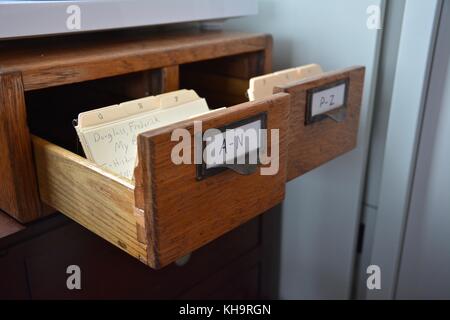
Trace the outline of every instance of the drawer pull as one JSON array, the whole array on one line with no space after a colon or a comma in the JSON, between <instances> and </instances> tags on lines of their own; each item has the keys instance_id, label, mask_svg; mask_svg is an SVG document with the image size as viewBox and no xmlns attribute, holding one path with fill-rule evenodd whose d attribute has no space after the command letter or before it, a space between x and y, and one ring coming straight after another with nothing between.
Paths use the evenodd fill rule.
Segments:
<instances>
[{"instance_id":1,"label":"drawer pull","mask_svg":"<svg viewBox=\"0 0 450 320\"><path fill-rule=\"evenodd\" d=\"M236 121L217 130L206 137L213 149L216 148L214 155L206 151L206 157L204 163L197 165L197 172L196 176L199 181L218 174L227 169L229 169L241 175L248 176L253 175L257 170L260 163L260 154L266 150L266 143L261 130L267 130L267 113L263 112L258 115ZM203 156L207 145L205 142L197 152ZM217 146L222 150L226 150L222 153L217 150ZM229 156L228 151L229 147L232 151Z\"/></svg>"},{"instance_id":2,"label":"drawer pull","mask_svg":"<svg viewBox=\"0 0 450 320\"><path fill-rule=\"evenodd\" d=\"M349 78L338 81L315 87L307 91L306 121L306 125L321 121L327 118L329 118L337 122L343 122L345 119L348 100Z\"/></svg>"},{"instance_id":3,"label":"drawer pull","mask_svg":"<svg viewBox=\"0 0 450 320\"><path fill-rule=\"evenodd\" d=\"M183 267L183 266L187 265L191 258L191 253L188 254L182 257L175 261L175 265L179 267Z\"/></svg>"},{"instance_id":4,"label":"drawer pull","mask_svg":"<svg viewBox=\"0 0 450 320\"><path fill-rule=\"evenodd\" d=\"M258 169L258 165L254 164L224 164L226 165L221 165L220 167L229 169L236 172L237 173L243 175L250 175L254 174L257 170Z\"/></svg>"},{"instance_id":5,"label":"drawer pull","mask_svg":"<svg viewBox=\"0 0 450 320\"><path fill-rule=\"evenodd\" d=\"M329 112L324 114L327 117L338 123L342 123L346 119L347 113L345 109L340 109L338 110Z\"/></svg>"}]
</instances>

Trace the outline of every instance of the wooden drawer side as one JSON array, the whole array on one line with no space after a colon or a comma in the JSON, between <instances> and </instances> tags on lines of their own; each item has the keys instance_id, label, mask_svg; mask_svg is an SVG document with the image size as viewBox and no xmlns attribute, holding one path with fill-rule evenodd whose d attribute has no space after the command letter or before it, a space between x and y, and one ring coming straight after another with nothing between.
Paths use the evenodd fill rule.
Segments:
<instances>
[{"instance_id":1,"label":"wooden drawer side","mask_svg":"<svg viewBox=\"0 0 450 320\"><path fill-rule=\"evenodd\" d=\"M134 205L134 186L108 172L103 170L88 160L33 135L32 139L34 150L40 196L43 202L54 208L129 254L147 264L146 244L141 242L138 235L139 221L135 214Z\"/></svg>"}]
</instances>

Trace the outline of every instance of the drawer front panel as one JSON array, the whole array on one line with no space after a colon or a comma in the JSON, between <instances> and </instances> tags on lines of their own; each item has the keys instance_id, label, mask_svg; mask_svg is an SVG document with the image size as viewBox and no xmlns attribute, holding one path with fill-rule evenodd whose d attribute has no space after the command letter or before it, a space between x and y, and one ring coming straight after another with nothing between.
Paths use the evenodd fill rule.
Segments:
<instances>
[{"instance_id":1,"label":"drawer front panel","mask_svg":"<svg viewBox=\"0 0 450 320\"><path fill-rule=\"evenodd\" d=\"M195 119L201 121L203 132L212 128L222 128L234 123L263 114L267 116L268 142L269 156L273 156L270 135L271 129L279 129L279 139L278 172L273 175L262 175L259 168L256 173L249 175L241 175L231 170L227 170L201 180L197 180L197 167L196 163L176 165L171 160L172 149L180 142L170 140L174 129L184 128L188 130L192 142L194 135L194 120L176 124L172 126L140 135L138 139L139 163L135 173L136 181L135 197L136 207L144 214L147 239L149 264L157 268L164 266L193 251L280 203L284 199L286 175L287 136L289 109L289 94L278 94L266 100L239 105ZM193 142L191 149L192 156L195 152Z\"/></svg>"},{"instance_id":2,"label":"drawer front panel","mask_svg":"<svg viewBox=\"0 0 450 320\"><path fill-rule=\"evenodd\" d=\"M275 92L285 92L291 94L291 106L289 124L288 162L287 171L288 182L352 150L356 147L364 83L365 67L352 67L347 69L320 75L275 89ZM317 116L315 110L310 110L319 106L317 101L312 102L314 93L324 92L338 97L345 102L342 108L331 112L331 117L324 114ZM329 97L318 97L323 99L324 108L328 107ZM333 116L333 112L341 113L340 116Z\"/></svg>"}]
</instances>

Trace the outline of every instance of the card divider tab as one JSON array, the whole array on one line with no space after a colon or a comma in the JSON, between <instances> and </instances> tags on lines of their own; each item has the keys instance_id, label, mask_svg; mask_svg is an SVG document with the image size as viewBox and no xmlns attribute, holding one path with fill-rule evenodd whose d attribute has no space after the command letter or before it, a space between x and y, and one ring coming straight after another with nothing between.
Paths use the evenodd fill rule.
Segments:
<instances>
[{"instance_id":1,"label":"card divider tab","mask_svg":"<svg viewBox=\"0 0 450 320\"><path fill-rule=\"evenodd\" d=\"M249 83L248 96L251 102L252 101L270 96L273 92L274 87L287 84L296 81L324 73L323 72L321 66L317 64L310 64L303 66L284 70L261 76L250 79Z\"/></svg>"},{"instance_id":2,"label":"card divider tab","mask_svg":"<svg viewBox=\"0 0 450 320\"><path fill-rule=\"evenodd\" d=\"M125 102L119 104L87 111L79 114L76 128L81 132L88 128L97 127L100 125L108 125L122 120L126 118L135 116L142 113L156 112L160 109L164 109L188 103L200 99L200 97L192 90L182 90L163 94L156 96L151 96Z\"/></svg>"}]
</instances>

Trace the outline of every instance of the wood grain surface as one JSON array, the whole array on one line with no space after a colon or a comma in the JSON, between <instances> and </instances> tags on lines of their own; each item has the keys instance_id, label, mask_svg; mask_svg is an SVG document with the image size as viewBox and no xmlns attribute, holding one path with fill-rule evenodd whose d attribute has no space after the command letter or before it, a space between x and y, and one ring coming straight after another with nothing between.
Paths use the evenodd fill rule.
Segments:
<instances>
[{"instance_id":1,"label":"wood grain surface","mask_svg":"<svg viewBox=\"0 0 450 320\"><path fill-rule=\"evenodd\" d=\"M29 222L41 215L41 203L40 203L34 167L30 137L28 128L26 111L22 80L19 72L0 74L0 173L1 177L0 190L0 209L2 209L22 223Z\"/></svg>"},{"instance_id":2,"label":"wood grain surface","mask_svg":"<svg viewBox=\"0 0 450 320\"><path fill-rule=\"evenodd\" d=\"M178 90L179 88L179 66L177 65L173 65L175 66L170 66L162 68L162 84L162 90L160 90L164 93Z\"/></svg>"},{"instance_id":3,"label":"wood grain surface","mask_svg":"<svg viewBox=\"0 0 450 320\"><path fill-rule=\"evenodd\" d=\"M138 139L139 163L135 173L136 183L135 191L136 207L144 210L148 248L149 265L160 268L214 240L222 235L280 203L284 199L285 191L286 171L287 135L289 111L289 94L277 94L266 100L238 105L212 114L199 117L203 124L203 130L220 127L267 112L267 129L280 129L280 139L279 170L277 175L263 176L258 172L247 177L228 170L200 181L196 181L196 164L176 165L171 161L171 150L178 143L171 140L172 131L177 128L186 128L193 135L193 120L182 122L160 129L153 130L140 135Z\"/></svg>"},{"instance_id":4,"label":"wood grain surface","mask_svg":"<svg viewBox=\"0 0 450 320\"><path fill-rule=\"evenodd\" d=\"M364 83L365 68L358 66L338 71L327 73L275 89L275 92L283 92L291 94L291 104L289 124L288 165L288 182L352 150L356 147ZM307 104L307 92L312 89L331 84L344 79L349 79L349 86L346 117L344 121L339 123L329 119L306 125L305 121Z\"/></svg>"},{"instance_id":5,"label":"wood grain surface","mask_svg":"<svg viewBox=\"0 0 450 320\"><path fill-rule=\"evenodd\" d=\"M264 34L252 34L233 32L211 31L200 31L196 29L192 30L166 33L147 31L131 33L95 34L82 37L60 37L38 41L13 41L2 46L0 52L0 73L15 71L22 72L25 90L32 90L129 73L204 60L240 54L265 50L270 37Z\"/></svg>"},{"instance_id":6,"label":"wood grain surface","mask_svg":"<svg viewBox=\"0 0 450 320\"><path fill-rule=\"evenodd\" d=\"M90 161L40 138L34 136L32 137L36 161L36 167L38 175L40 194L43 201L50 206L62 212L67 216L141 261L147 263L146 245L138 240L137 231L137 226L139 222L134 215L134 186L130 183L111 173L103 170Z\"/></svg>"}]
</instances>

